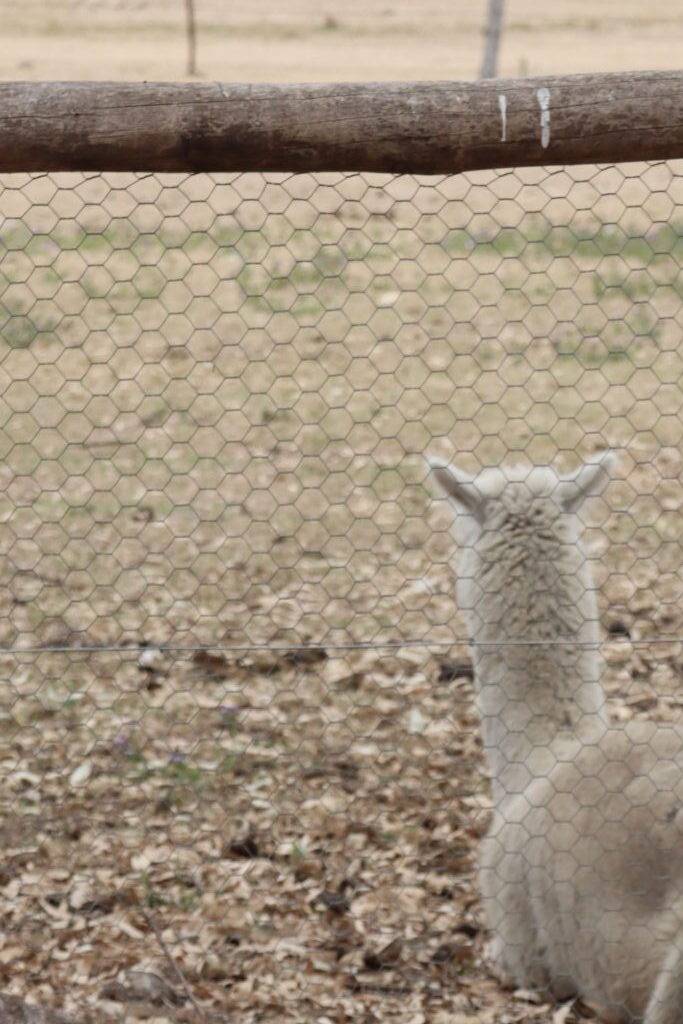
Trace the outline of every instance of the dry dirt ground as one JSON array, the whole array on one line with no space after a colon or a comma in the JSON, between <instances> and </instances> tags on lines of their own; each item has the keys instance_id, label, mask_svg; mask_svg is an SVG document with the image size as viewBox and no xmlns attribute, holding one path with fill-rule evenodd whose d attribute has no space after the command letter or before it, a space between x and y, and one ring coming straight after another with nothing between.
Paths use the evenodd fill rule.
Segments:
<instances>
[{"instance_id":1,"label":"dry dirt ground","mask_svg":"<svg viewBox=\"0 0 683 1024\"><path fill-rule=\"evenodd\" d=\"M606 443L621 450L620 472L586 523L605 629L606 679L613 717L679 718L682 665L681 556L683 166L667 165L501 172L440 179L339 176L17 176L0 181L0 767L0 988L72 1012L80 1020L465 1023L590 1018L589 1006L547 1007L530 992L503 992L487 971L473 868L488 800L473 709L468 648L454 601L448 511L425 484L424 451L457 457L469 469L514 457L568 468ZM313 5L225 7L201 2L200 70L225 79L432 77L475 74L481 6L372 4L327 11ZM30 3L3 7L7 77L180 77L183 57L179 15L157 4ZM556 4L541 23L534 4L511 4L502 73L668 65L678 27L663 4Z\"/></svg>"}]
</instances>

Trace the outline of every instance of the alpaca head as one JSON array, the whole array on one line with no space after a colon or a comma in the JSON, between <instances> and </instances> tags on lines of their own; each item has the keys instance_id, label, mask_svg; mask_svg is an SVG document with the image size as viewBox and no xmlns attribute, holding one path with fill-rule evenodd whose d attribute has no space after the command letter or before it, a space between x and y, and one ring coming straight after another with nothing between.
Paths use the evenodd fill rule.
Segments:
<instances>
[{"instance_id":1,"label":"alpaca head","mask_svg":"<svg viewBox=\"0 0 683 1024\"><path fill-rule=\"evenodd\" d=\"M490 596L488 618L490 623L494 603L500 616L506 616L519 596L510 585L522 577L539 591L551 587L553 579L578 574L588 587L584 558L579 545L582 523L578 513L586 499L601 492L615 464L615 455L608 451L591 459L572 475L563 477L549 467L527 467L513 466L488 468L473 477L456 467L430 459L430 467L439 486L452 503L455 514L455 535L459 550L458 603L473 628L472 614L481 619L483 596Z\"/></svg>"}]
</instances>

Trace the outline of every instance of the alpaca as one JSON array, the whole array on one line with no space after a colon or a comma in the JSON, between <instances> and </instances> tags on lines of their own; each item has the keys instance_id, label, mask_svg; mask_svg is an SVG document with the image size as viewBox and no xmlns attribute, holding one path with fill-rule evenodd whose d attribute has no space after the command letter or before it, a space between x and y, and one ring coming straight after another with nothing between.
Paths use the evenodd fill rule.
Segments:
<instances>
[{"instance_id":1,"label":"alpaca","mask_svg":"<svg viewBox=\"0 0 683 1024\"><path fill-rule=\"evenodd\" d=\"M573 477L560 477L551 468L488 468L473 479L457 468L431 462L436 480L455 507L455 535L460 550L457 597L471 636L483 743L492 782L493 816L481 850L480 882L495 971L507 982L561 999L577 995L596 1006L610 1022L644 1020L645 1024L683 1023L683 734L676 729L643 722L617 727L609 725L601 683L597 603L589 567L580 545L582 503L604 487L616 458L609 452L583 465Z\"/></svg>"}]
</instances>

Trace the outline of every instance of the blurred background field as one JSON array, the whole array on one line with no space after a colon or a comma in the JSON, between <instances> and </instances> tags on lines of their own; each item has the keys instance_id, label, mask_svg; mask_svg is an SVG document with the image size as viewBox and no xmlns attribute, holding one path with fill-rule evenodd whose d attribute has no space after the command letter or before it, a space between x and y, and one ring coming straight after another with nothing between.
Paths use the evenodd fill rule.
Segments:
<instances>
[{"instance_id":1,"label":"blurred background field","mask_svg":"<svg viewBox=\"0 0 683 1024\"><path fill-rule=\"evenodd\" d=\"M0 180L0 760L3 770L0 883L0 976L4 990L66 1008L83 1020L201 1020L187 987L209 1020L462 1022L546 1019L553 1011L528 993L501 993L486 970L473 870L488 803L472 699L468 642L454 602L450 514L426 482L424 453L453 457L470 470L512 458L569 468L607 444L620 451L619 472L587 520L586 544L600 588L607 684L614 718L680 716L681 554L683 163L660 164L499 171L440 178L345 175L13 175ZM341 11L307 3L228 5L198 0L198 69L204 77L245 81L475 77L480 60L484 4L352 3ZM182 78L186 67L182 4L28 1L19 7L0 2L5 40L4 78ZM681 26L665 4L560 2L550 8L509 0L499 70L507 75L667 67ZM592 1009L575 1004L562 1020L591 1017ZM159 934L186 982L171 969Z\"/></svg>"},{"instance_id":2,"label":"blurred background field","mask_svg":"<svg viewBox=\"0 0 683 1024\"><path fill-rule=\"evenodd\" d=\"M680 439L681 181L679 166L670 165L493 172L437 180L349 175L193 177L69 176L5 181L4 252L0 261L0 313L5 351L0 364L7 590L19 603L2 625L5 643L304 643L463 639L446 571L430 582L430 567L447 556L447 536L426 483L425 453L455 456L471 470L515 456L572 469L580 458L607 444L622 450L623 473L661 458L678 465ZM663 558L657 579L670 588L676 509L652 509L653 499L615 484L612 512L649 508L638 537L652 559ZM629 528L617 514L610 523L617 539L630 540Z\"/></svg>"},{"instance_id":3,"label":"blurred background field","mask_svg":"<svg viewBox=\"0 0 683 1024\"><path fill-rule=\"evenodd\" d=\"M418 5L407 0L348 0L344 7L307 0L292 0L284 5L266 0L226 4L221 0L196 0L198 31L198 70L204 77L224 81L304 81L472 78L478 76L482 53L482 29L486 15L486 0L426 0ZM19 6L6 0L0 4L6 53L0 73L3 78L176 80L185 74L185 8L182 0L43 0L27 0ZM560 0L540 6L533 0L508 0L498 73L503 77L582 72L672 68L683 37L683 28L678 10L661 0L644 5L636 0Z\"/></svg>"}]
</instances>

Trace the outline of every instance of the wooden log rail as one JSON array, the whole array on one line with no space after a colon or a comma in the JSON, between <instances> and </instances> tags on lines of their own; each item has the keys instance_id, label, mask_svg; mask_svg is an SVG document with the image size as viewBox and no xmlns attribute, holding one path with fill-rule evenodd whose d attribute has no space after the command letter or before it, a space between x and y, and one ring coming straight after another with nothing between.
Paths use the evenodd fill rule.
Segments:
<instances>
[{"instance_id":1,"label":"wooden log rail","mask_svg":"<svg viewBox=\"0 0 683 1024\"><path fill-rule=\"evenodd\" d=\"M637 72L469 82L415 82L273 85L75 82L0 82L0 171L277 171L300 172L349 171L448 173L487 168L670 159L683 156L683 72Z\"/></svg>"}]
</instances>

